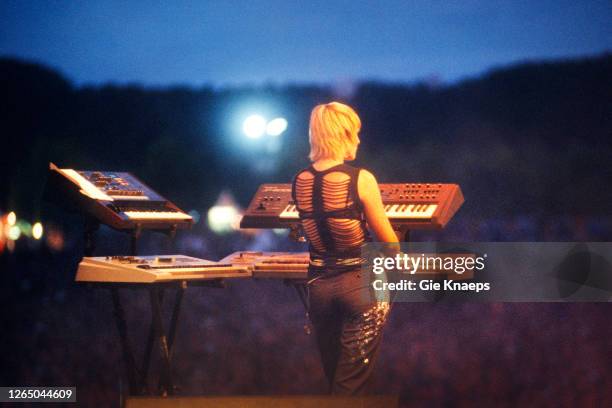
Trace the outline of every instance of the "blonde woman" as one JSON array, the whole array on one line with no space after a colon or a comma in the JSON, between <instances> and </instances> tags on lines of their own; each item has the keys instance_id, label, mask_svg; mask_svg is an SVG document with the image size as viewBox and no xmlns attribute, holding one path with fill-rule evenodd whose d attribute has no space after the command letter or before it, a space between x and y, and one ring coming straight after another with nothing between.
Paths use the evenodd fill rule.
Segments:
<instances>
[{"instance_id":1,"label":"blonde woman","mask_svg":"<svg viewBox=\"0 0 612 408\"><path fill-rule=\"evenodd\" d=\"M371 375L389 308L388 303L378 301L370 296L368 281L361 276L361 266L365 261L361 256L361 245L370 240L367 225L379 242L397 242L397 238L385 214L379 188L376 179L369 171L351 166L344 163L355 159L359 143L360 119L351 107L336 101L314 107L311 115L309 132L311 165L294 176L292 191L305 235L309 244L310 260L308 291L309 295L309 316L314 328L325 374L328 380L331 393L355 395L367 393L368 380Z\"/></svg>"}]
</instances>

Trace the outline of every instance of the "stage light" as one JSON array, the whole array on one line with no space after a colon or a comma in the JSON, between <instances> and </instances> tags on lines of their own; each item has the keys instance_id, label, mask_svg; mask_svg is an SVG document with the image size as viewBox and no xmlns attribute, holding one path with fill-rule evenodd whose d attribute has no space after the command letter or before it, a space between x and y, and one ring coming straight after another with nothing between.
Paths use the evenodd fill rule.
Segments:
<instances>
[{"instance_id":1,"label":"stage light","mask_svg":"<svg viewBox=\"0 0 612 408\"><path fill-rule=\"evenodd\" d=\"M207 219L209 227L213 232L220 234L226 233L232 231L238 230L241 217L241 210L234 199L230 191L222 191L213 207L210 208L207 215Z\"/></svg>"},{"instance_id":2,"label":"stage light","mask_svg":"<svg viewBox=\"0 0 612 408\"><path fill-rule=\"evenodd\" d=\"M48 246L51 250L59 252L59 251L63 250L64 246L64 237L62 231L54 228L50 228L46 235L46 242Z\"/></svg>"},{"instance_id":3,"label":"stage light","mask_svg":"<svg viewBox=\"0 0 612 408\"><path fill-rule=\"evenodd\" d=\"M17 220L16 213L12 211L8 214L7 218L7 222L9 226L13 226L15 225Z\"/></svg>"},{"instance_id":4,"label":"stage light","mask_svg":"<svg viewBox=\"0 0 612 408\"><path fill-rule=\"evenodd\" d=\"M272 120L267 124L266 129L266 133L271 136L278 136L282 134L287 128L288 123L286 119L284 118L280 117Z\"/></svg>"},{"instance_id":5,"label":"stage light","mask_svg":"<svg viewBox=\"0 0 612 408\"><path fill-rule=\"evenodd\" d=\"M15 241L20 238L21 232L21 231L19 227L15 225L14 225L9 228L8 236L9 240Z\"/></svg>"},{"instance_id":6,"label":"stage light","mask_svg":"<svg viewBox=\"0 0 612 408\"><path fill-rule=\"evenodd\" d=\"M224 233L232 231L236 223L236 219L240 217L239 213L235 207L227 205L217 205L210 208L208 212L208 224L211 229L212 230L217 233Z\"/></svg>"},{"instance_id":7,"label":"stage light","mask_svg":"<svg viewBox=\"0 0 612 408\"><path fill-rule=\"evenodd\" d=\"M1 255L3 251L5 246L5 233L3 223L1 218L0 220L0 253Z\"/></svg>"},{"instance_id":8,"label":"stage light","mask_svg":"<svg viewBox=\"0 0 612 408\"><path fill-rule=\"evenodd\" d=\"M266 119L259 115L252 115L247 117L243 123L243 131L246 136L250 138L255 138L253 139L259 138L263 135L266 130Z\"/></svg>"},{"instance_id":9,"label":"stage light","mask_svg":"<svg viewBox=\"0 0 612 408\"><path fill-rule=\"evenodd\" d=\"M38 240L42 237L43 233L43 227L41 223L39 222L37 222L33 225L32 230L32 235L34 239Z\"/></svg>"}]
</instances>

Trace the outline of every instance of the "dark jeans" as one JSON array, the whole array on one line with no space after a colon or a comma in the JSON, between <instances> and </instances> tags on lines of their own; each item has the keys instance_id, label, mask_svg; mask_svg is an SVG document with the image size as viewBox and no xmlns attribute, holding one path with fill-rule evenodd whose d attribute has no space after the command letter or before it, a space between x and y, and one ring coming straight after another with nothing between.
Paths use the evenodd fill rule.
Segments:
<instances>
[{"instance_id":1,"label":"dark jeans","mask_svg":"<svg viewBox=\"0 0 612 408\"><path fill-rule=\"evenodd\" d=\"M371 295L369 282L363 278L360 269L333 276L322 276L309 283L309 316L313 325L323 364L324 371L329 383L331 394L358 395L367 394L369 382L374 366L382 336L382 332L389 310L389 304L376 301Z\"/></svg>"}]
</instances>

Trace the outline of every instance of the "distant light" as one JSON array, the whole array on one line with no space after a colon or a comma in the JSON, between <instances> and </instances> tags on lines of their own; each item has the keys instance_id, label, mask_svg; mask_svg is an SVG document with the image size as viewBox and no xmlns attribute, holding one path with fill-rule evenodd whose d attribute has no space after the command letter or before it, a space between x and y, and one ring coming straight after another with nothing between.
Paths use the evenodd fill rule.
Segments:
<instances>
[{"instance_id":1,"label":"distant light","mask_svg":"<svg viewBox=\"0 0 612 408\"><path fill-rule=\"evenodd\" d=\"M272 120L267 124L266 129L266 133L269 135L274 136L278 136L284 132L287 128L288 123L286 119L281 117Z\"/></svg>"},{"instance_id":2,"label":"distant light","mask_svg":"<svg viewBox=\"0 0 612 408\"><path fill-rule=\"evenodd\" d=\"M11 226L8 233L8 237L9 239L14 241L20 238L21 232L20 228L18 226L14 225L15 226Z\"/></svg>"},{"instance_id":3,"label":"distant light","mask_svg":"<svg viewBox=\"0 0 612 408\"><path fill-rule=\"evenodd\" d=\"M265 118L259 115L252 115L247 117L243 123L243 131L247 137L254 138L258 138L262 136L266 130L266 122Z\"/></svg>"},{"instance_id":4,"label":"distant light","mask_svg":"<svg viewBox=\"0 0 612 408\"><path fill-rule=\"evenodd\" d=\"M2 254L5 246L5 233L2 220L0 220L0 255Z\"/></svg>"},{"instance_id":5,"label":"distant light","mask_svg":"<svg viewBox=\"0 0 612 408\"><path fill-rule=\"evenodd\" d=\"M34 239L38 240L42 237L43 233L43 227L41 223L39 222L37 222L33 225L32 230L32 235Z\"/></svg>"},{"instance_id":6,"label":"distant light","mask_svg":"<svg viewBox=\"0 0 612 408\"><path fill-rule=\"evenodd\" d=\"M229 232L235 229L236 220L240 218L240 215L236 207L229 205L215 205L208 210L208 224L211 229L212 230L217 233L224 233Z\"/></svg>"},{"instance_id":7,"label":"distant light","mask_svg":"<svg viewBox=\"0 0 612 408\"><path fill-rule=\"evenodd\" d=\"M15 225L17 220L16 213L12 211L8 214L7 219L7 221L8 225L13 226Z\"/></svg>"},{"instance_id":8,"label":"distant light","mask_svg":"<svg viewBox=\"0 0 612 408\"><path fill-rule=\"evenodd\" d=\"M46 242L50 249L54 251L59 251L63 250L65 242L64 241L64 237L62 231L54 228L49 228L46 234Z\"/></svg>"}]
</instances>

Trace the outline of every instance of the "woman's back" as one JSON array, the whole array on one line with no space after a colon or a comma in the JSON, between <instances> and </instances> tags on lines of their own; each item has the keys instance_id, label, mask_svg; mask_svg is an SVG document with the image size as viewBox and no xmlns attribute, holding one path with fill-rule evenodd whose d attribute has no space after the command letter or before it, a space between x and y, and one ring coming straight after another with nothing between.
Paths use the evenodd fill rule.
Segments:
<instances>
[{"instance_id":1,"label":"woman's back","mask_svg":"<svg viewBox=\"0 0 612 408\"><path fill-rule=\"evenodd\" d=\"M357 267L362 263L361 252L361 245L369 239L365 224L361 202L358 191L358 179L360 169L344 164L340 164L321 171L317 170L312 166L298 173L294 180L293 189L294 199L302 221L303 230L310 245L311 263L315 268L325 268L326 273L340 272L344 269Z\"/></svg>"},{"instance_id":2,"label":"woman's back","mask_svg":"<svg viewBox=\"0 0 612 408\"><path fill-rule=\"evenodd\" d=\"M311 166L297 174L293 182L292 193L309 246L311 258L309 271L312 277L306 284L306 300L308 315L314 326L325 373L332 393L345 394L362 394L367 392L367 386L380 343L381 333L389 308L388 304L373 296L368 275L362 275L361 267L365 262L361 255L362 244L369 239L366 222L380 242L398 242L386 215L377 182L370 172L343 163L356 158L361 122L355 111L347 105L332 102L316 106L311 113L309 132Z\"/></svg>"}]
</instances>

